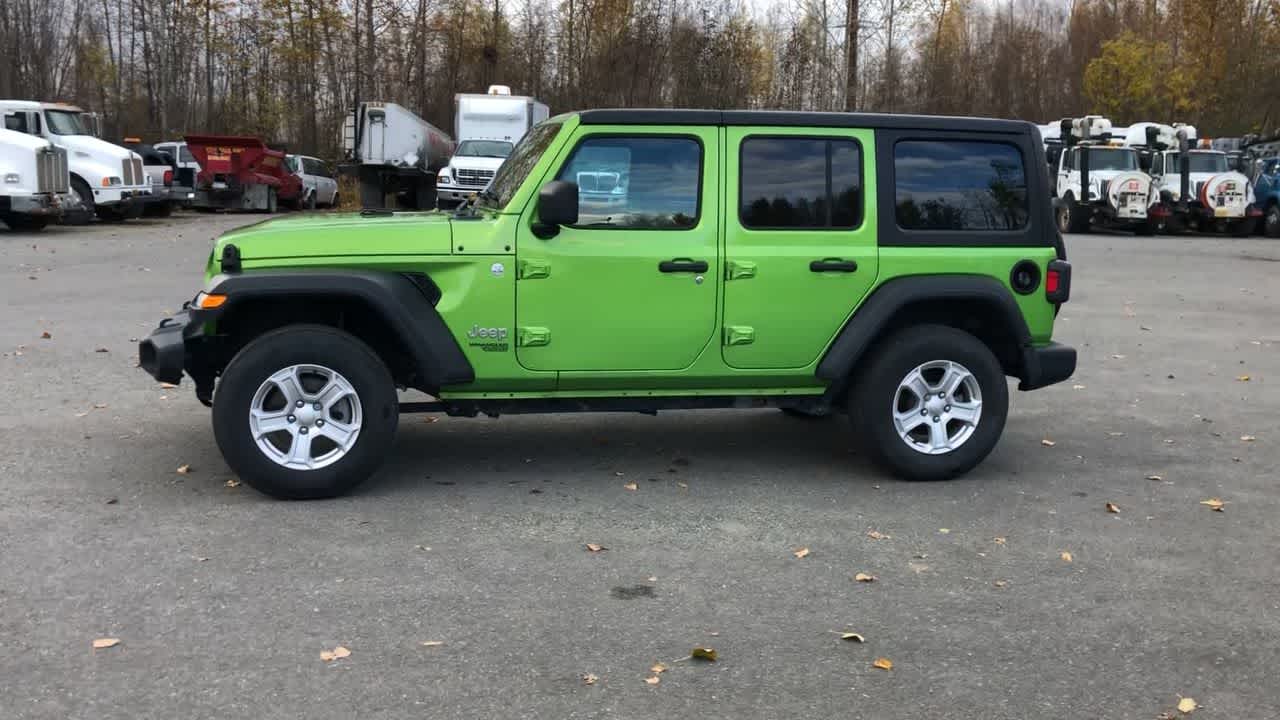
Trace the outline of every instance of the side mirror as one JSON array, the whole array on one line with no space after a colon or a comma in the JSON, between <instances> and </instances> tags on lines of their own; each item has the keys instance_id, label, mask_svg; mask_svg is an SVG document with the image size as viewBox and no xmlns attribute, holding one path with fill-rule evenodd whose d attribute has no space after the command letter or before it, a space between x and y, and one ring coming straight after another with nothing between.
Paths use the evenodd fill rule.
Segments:
<instances>
[{"instance_id":1,"label":"side mirror","mask_svg":"<svg viewBox=\"0 0 1280 720\"><path fill-rule=\"evenodd\" d=\"M539 190L537 218L532 227L533 233L544 240L558 234L560 226L577 224L579 217L579 187L574 183L559 181L550 181Z\"/></svg>"}]
</instances>

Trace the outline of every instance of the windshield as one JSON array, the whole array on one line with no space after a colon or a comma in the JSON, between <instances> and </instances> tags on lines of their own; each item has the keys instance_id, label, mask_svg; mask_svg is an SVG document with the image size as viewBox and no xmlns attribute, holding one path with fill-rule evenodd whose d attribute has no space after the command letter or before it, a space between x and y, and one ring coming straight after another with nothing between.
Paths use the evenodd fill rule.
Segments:
<instances>
[{"instance_id":1,"label":"windshield","mask_svg":"<svg viewBox=\"0 0 1280 720\"><path fill-rule=\"evenodd\" d=\"M541 158L562 127L560 123L544 121L525 135L514 148L506 162L499 168L491 182L486 193L482 194L480 202L487 207L504 208Z\"/></svg>"},{"instance_id":2,"label":"windshield","mask_svg":"<svg viewBox=\"0 0 1280 720\"><path fill-rule=\"evenodd\" d=\"M1126 171L1138 169L1136 152L1130 149L1118 148L1091 148L1089 152L1089 158L1090 170L1097 171Z\"/></svg>"},{"instance_id":3,"label":"windshield","mask_svg":"<svg viewBox=\"0 0 1280 720\"><path fill-rule=\"evenodd\" d=\"M466 140L459 144L455 156L476 157L507 158L512 152L513 146L511 142L490 140Z\"/></svg>"},{"instance_id":4,"label":"windshield","mask_svg":"<svg viewBox=\"0 0 1280 720\"><path fill-rule=\"evenodd\" d=\"M59 135L84 135L88 134L81 120L79 111L47 110L45 112L47 126L52 133Z\"/></svg>"},{"instance_id":5,"label":"windshield","mask_svg":"<svg viewBox=\"0 0 1280 720\"><path fill-rule=\"evenodd\" d=\"M1226 154L1207 152L1191 152L1189 155L1190 173L1221 173L1229 170ZM1166 154L1166 171L1171 174L1180 174L1180 153L1174 152Z\"/></svg>"}]
</instances>

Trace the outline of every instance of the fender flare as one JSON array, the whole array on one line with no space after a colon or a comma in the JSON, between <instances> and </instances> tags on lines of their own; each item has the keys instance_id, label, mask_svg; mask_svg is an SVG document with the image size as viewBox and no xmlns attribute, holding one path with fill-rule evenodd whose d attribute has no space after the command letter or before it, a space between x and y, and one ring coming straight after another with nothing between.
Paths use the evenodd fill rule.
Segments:
<instances>
[{"instance_id":1,"label":"fender flare","mask_svg":"<svg viewBox=\"0 0 1280 720\"><path fill-rule=\"evenodd\" d=\"M217 275L208 284L208 293L226 295L227 299L217 315L256 300L307 297L344 297L364 302L382 317L407 349L420 379L415 385L430 390L449 385L469 383L475 379L474 370L435 306L440 298L440 289L425 274L385 272L347 269L287 270L281 269Z\"/></svg>"},{"instance_id":2,"label":"fender flare","mask_svg":"<svg viewBox=\"0 0 1280 720\"><path fill-rule=\"evenodd\" d=\"M1021 351L1019 357L1024 360L1031 345L1031 336L1025 320L1009 289L992 277L976 275L947 274L911 276L892 279L879 286L862 302L837 335L818 364L815 373L818 378L830 382L833 390L838 391L849 377L855 366L884 334L893 330L888 323L897 312L914 303L925 301L978 301L991 308L1011 332ZM1020 377L1027 373L1028 368L1022 367Z\"/></svg>"}]
</instances>

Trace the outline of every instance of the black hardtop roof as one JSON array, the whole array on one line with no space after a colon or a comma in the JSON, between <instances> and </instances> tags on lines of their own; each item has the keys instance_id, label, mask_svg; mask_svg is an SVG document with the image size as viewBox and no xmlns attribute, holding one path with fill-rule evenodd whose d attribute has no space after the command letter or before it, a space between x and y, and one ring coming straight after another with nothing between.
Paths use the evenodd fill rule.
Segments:
<instances>
[{"instance_id":1,"label":"black hardtop roof","mask_svg":"<svg viewBox=\"0 0 1280 720\"><path fill-rule=\"evenodd\" d=\"M984 118L919 115L801 111L715 110L686 109L597 109L578 112L582 124L649 125L775 126L780 127L836 127L909 130L932 130L962 132L981 132L1015 134L1029 134L1037 128L1031 123L1023 121Z\"/></svg>"}]
</instances>

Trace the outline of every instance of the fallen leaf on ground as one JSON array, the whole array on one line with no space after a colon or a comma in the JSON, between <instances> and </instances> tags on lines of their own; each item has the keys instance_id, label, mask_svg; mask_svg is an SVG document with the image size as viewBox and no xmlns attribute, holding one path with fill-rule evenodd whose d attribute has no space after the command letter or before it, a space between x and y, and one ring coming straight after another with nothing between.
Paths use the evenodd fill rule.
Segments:
<instances>
[{"instance_id":1,"label":"fallen leaf on ground","mask_svg":"<svg viewBox=\"0 0 1280 720\"><path fill-rule=\"evenodd\" d=\"M908 564L909 569L918 574L923 573L929 570L930 566L926 564L922 563L913 562L909 561Z\"/></svg>"},{"instance_id":2,"label":"fallen leaf on ground","mask_svg":"<svg viewBox=\"0 0 1280 720\"><path fill-rule=\"evenodd\" d=\"M865 638L861 634L852 632L841 633L841 640L850 641L858 643L862 643L865 642Z\"/></svg>"},{"instance_id":3,"label":"fallen leaf on ground","mask_svg":"<svg viewBox=\"0 0 1280 720\"><path fill-rule=\"evenodd\" d=\"M1241 436L1240 440L1244 442L1254 442L1256 439L1256 437L1251 435L1245 435Z\"/></svg>"},{"instance_id":4,"label":"fallen leaf on ground","mask_svg":"<svg viewBox=\"0 0 1280 720\"><path fill-rule=\"evenodd\" d=\"M602 545L594 543L587 543L585 546L586 550L592 553L598 553L607 550L608 548Z\"/></svg>"},{"instance_id":5,"label":"fallen leaf on ground","mask_svg":"<svg viewBox=\"0 0 1280 720\"><path fill-rule=\"evenodd\" d=\"M877 580L876 576L861 572L857 572L854 577L855 581L860 582L873 582Z\"/></svg>"},{"instance_id":6,"label":"fallen leaf on ground","mask_svg":"<svg viewBox=\"0 0 1280 720\"><path fill-rule=\"evenodd\" d=\"M623 486L624 489L630 491L636 491L638 488L637 483L633 481L626 483Z\"/></svg>"},{"instance_id":7,"label":"fallen leaf on ground","mask_svg":"<svg viewBox=\"0 0 1280 720\"><path fill-rule=\"evenodd\" d=\"M1007 581L1003 580L997 580L993 582L994 587L1001 588L1007 586Z\"/></svg>"},{"instance_id":8,"label":"fallen leaf on ground","mask_svg":"<svg viewBox=\"0 0 1280 720\"><path fill-rule=\"evenodd\" d=\"M1236 380L1240 382L1250 382L1250 375L1241 375L1236 377Z\"/></svg>"},{"instance_id":9,"label":"fallen leaf on ground","mask_svg":"<svg viewBox=\"0 0 1280 720\"><path fill-rule=\"evenodd\" d=\"M321 651L320 658L325 662L331 662L337 659L348 658L351 654L350 650L343 646L339 645L331 651L327 650Z\"/></svg>"},{"instance_id":10,"label":"fallen leaf on ground","mask_svg":"<svg viewBox=\"0 0 1280 720\"><path fill-rule=\"evenodd\" d=\"M1046 438L1041 440L1041 445L1048 447L1052 447L1056 445L1056 442Z\"/></svg>"},{"instance_id":11,"label":"fallen leaf on ground","mask_svg":"<svg viewBox=\"0 0 1280 720\"><path fill-rule=\"evenodd\" d=\"M439 417L435 416L427 416L423 418L423 423L428 424L435 423L439 421ZM525 461L528 462L528 460Z\"/></svg>"},{"instance_id":12,"label":"fallen leaf on ground","mask_svg":"<svg viewBox=\"0 0 1280 720\"><path fill-rule=\"evenodd\" d=\"M1188 697L1184 697L1179 700L1177 707L1178 711L1184 714L1189 714L1199 707L1198 703L1192 698Z\"/></svg>"},{"instance_id":13,"label":"fallen leaf on ground","mask_svg":"<svg viewBox=\"0 0 1280 720\"><path fill-rule=\"evenodd\" d=\"M999 545L1005 545L1008 539L1002 536L998 536L993 538L994 542Z\"/></svg>"},{"instance_id":14,"label":"fallen leaf on ground","mask_svg":"<svg viewBox=\"0 0 1280 720\"><path fill-rule=\"evenodd\" d=\"M939 528L939 533L942 534L948 534L951 532L949 528Z\"/></svg>"},{"instance_id":15,"label":"fallen leaf on ground","mask_svg":"<svg viewBox=\"0 0 1280 720\"><path fill-rule=\"evenodd\" d=\"M1119 513L1120 511L1119 507L1112 502L1105 503L1105 508L1108 513Z\"/></svg>"},{"instance_id":16,"label":"fallen leaf on ground","mask_svg":"<svg viewBox=\"0 0 1280 720\"><path fill-rule=\"evenodd\" d=\"M1152 481L1163 481L1163 477L1159 475L1153 475L1155 474L1146 476L1146 479Z\"/></svg>"},{"instance_id":17,"label":"fallen leaf on ground","mask_svg":"<svg viewBox=\"0 0 1280 720\"><path fill-rule=\"evenodd\" d=\"M585 673L580 676L583 683L587 685L594 685L599 680L598 676L592 673Z\"/></svg>"},{"instance_id":18,"label":"fallen leaf on ground","mask_svg":"<svg viewBox=\"0 0 1280 720\"><path fill-rule=\"evenodd\" d=\"M424 647L437 647L445 645L444 641L433 640L431 641L424 641L420 643Z\"/></svg>"},{"instance_id":19,"label":"fallen leaf on ground","mask_svg":"<svg viewBox=\"0 0 1280 720\"><path fill-rule=\"evenodd\" d=\"M876 530L871 530L866 533L868 538L875 540L889 539L891 537Z\"/></svg>"},{"instance_id":20,"label":"fallen leaf on ground","mask_svg":"<svg viewBox=\"0 0 1280 720\"><path fill-rule=\"evenodd\" d=\"M1125 359L1126 356L1122 354L1113 354L1111 357L1114 359Z\"/></svg>"},{"instance_id":21,"label":"fallen leaf on ground","mask_svg":"<svg viewBox=\"0 0 1280 720\"><path fill-rule=\"evenodd\" d=\"M806 557L811 553L808 547L803 547L793 551L793 555L798 559Z\"/></svg>"},{"instance_id":22,"label":"fallen leaf on ground","mask_svg":"<svg viewBox=\"0 0 1280 720\"><path fill-rule=\"evenodd\" d=\"M226 487L231 488L235 488L240 486L240 481L235 478L231 478L224 483Z\"/></svg>"},{"instance_id":23,"label":"fallen leaf on ground","mask_svg":"<svg viewBox=\"0 0 1280 720\"><path fill-rule=\"evenodd\" d=\"M100 347L95 349L96 354L97 353L109 353L109 349L104 347Z\"/></svg>"},{"instance_id":24,"label":"fallen leaf on ground","mask_svg":"<svg viewBox=\"0 0 1280 720\"><path fill-rule=\"evenodd\" d=\"M47 331L45 331L41 333L41 339L51 339L51 335L52 334Z\"/></svg>"},{"instance_id":25,"label":"fallen leaf on ground","mask_svg":"<svg viewBox=\"0 0 1280 720\"><path fill-rule=\"evenodd\" d=\"M659 662L650 667L650 672L656 674L660 674L669 668L663 663Z\"/></svg>"},{"instance_id":26,"label":"fallen leaf on ground","mask_svg":"<svg viewBox=\"0 0 1280 720\"><path fill-rule=\"evenodd\" d=\"M1200 504L1210 507L1212 510L1220 512L1224 511L1225 502L1218 498L1212 498L1200 501Z\"/></svg>"},{"instance_id":27,"label":"fallen leaf on ground","mask_svg":"<svg viewBox=\"0 0 1280 720\"><path fill-rule=\"evenodd\" d=\"M660 682L660 678L656 675L654 676L646 677L644 680L645 683L652 686L657 686Z\"/></svg>"},{"instance_id":28,"label":"fallen leaf on ground","mask_svg":"<svg viewBox=\"0 0 1280 720\"><path fill-rule=\"evenodd\" d=\"M120 640L117 638L97 638L92 641L92 647L95 649L103 649L113 647L119 644Z\"/></svg>"},{"instance_id":29,"label":"fallen leaf on ground","mask_svg":"<svg viewBox=\"0 0 1280 720\"><path fill-rule=\"evenodd\" d=\"M174 389L178 387L176 384L165 382L161 382L159 386L163 389Z\"/></svg>"},{"instance_id":30,"label":"fallen leaf on ground","mask_svg":"<svg viewBox=\"0 0 1280 720\"><path fill-rule=\"evenodd\" d=\"M1073 556L1071 552L1067 551L1062 551L1060 555L1061 559L1065 562L1069 563L1073 562Z\"/></svg>"},{"instance_id":31,"label":"fallen leaf on ground","mask_svg":"<svg viewBox=\"0 0 1280 720\"><path fill-rule=\"evenodd\" d=\"M887 658L880 657L873 660L873 667L885 670L891 670L893 667L893 662Z\"/></svg>"},{"instance_id":32,"label":"fallen leaf on ground","mask_svg":"<svg viewBox=\"0 0 1280 720\"><path fill-rule=\"evenodd\" d=\"M183 464L177 468L176 472L179 474L189 474L193 468L188 464Z\"/></svg>"},{"instance_id":33,"label":"fallen leaf on ground","mask_svg":"<svg viewBox=\"0 0 1280 720\"><path fill-rule=\"evenodd\" d=\"M95 403L93 406L94 409L105 409L109 406L105 403Z\"/></svg>"},{"instance_id":34,"label":"fallen leaf on ground","mask_svg":"<svg viewBox=\"0 0 1280 720\"><path fill-rule=\"evenodd\" d=\"M1082 384L1077 384L1073 385L1073 390L1081 390L1086 389L1086 386Z\"/></svg>"},{"instance_id":35,"label":"fallen leaf on ground","mask_svg":"<svg viewBox=\"0 0 1280 720\"><path fill-rule=\"evenodd\" d=\"M717 652L715 649L707 647L694 647L690 654L690 658L713 662L717 660Z\"/></svg>"}]
</instances>

